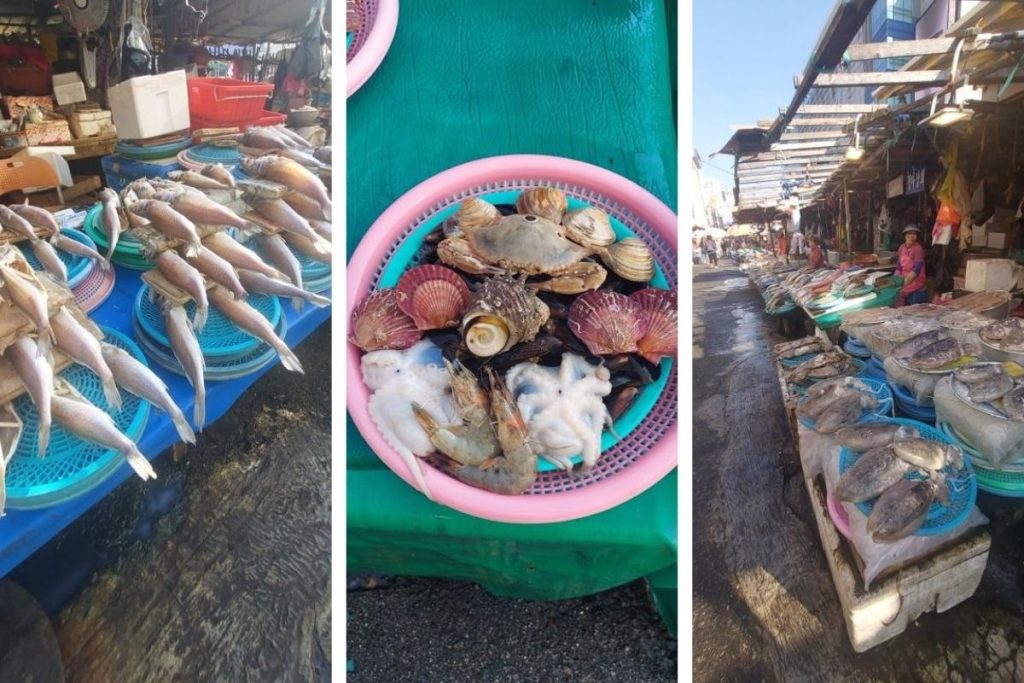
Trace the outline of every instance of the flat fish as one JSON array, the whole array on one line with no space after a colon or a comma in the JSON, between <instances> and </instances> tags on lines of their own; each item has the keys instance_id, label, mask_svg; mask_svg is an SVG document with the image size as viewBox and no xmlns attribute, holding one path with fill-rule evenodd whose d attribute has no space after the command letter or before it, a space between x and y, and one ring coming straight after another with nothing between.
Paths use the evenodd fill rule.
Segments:
<instances>
[{"instance_id":1,"label":"flat fish","mask_svg":"<svg viewBox=\"0 0 1024 683\"><path fill-rule=\"evenodd\" d=\"M970 365L960 368L953 373L954 378L959 381L966 384L975 384L991 378L998 375L1006 375L999 364L985 364L983 365Z\"/></svg>"},{"instance_id":2,"label":"flat fish","mask_svg":"<svg viewBox=\"0 0 1024 683\"><path fill-rule=\"evenodd\" d=\"M838 480L834 493L837 499L845 502L858 503L875 498L914 469L912 465L897 457L891 446L885 445L868 450Z\"/></svg>"},{"instance_id":3,"label":"flat fish","mask_svg":"<svg viewBox=\"0 0 1024 683\"><path fill-rule=\"evenodd\" d=\"M938 484L930 480L912 480L902 479L891 486L880 496L867 520L867 530L876 542L891 542L913 534L924 522L929 508L935 497Z\"/></svg>"},{"instance_id":4,"label":"flat fish","mask_svg":"<svg viewBox=\"0 0 1024 683\"><path fill-rule=\"evenodd\" d=\"M1011 391L1014 387L1014 382L1008 375L1001 373L994 375L970 385L968 392L968 396L970 400L976 403L984 403L994 401L1001 398Z\"/></svg>"},{"instance_id":5,"label":"flat fish","mask_svg":"<svg viewBox=\"0 0 1024 683\"><path fill-rule=\"evenodd\" d=\"M894 348L891 355L898 359L910 359L918 352L923 349L940 340L943 333L939 330L933 330L915 336L903 342Z\"/></svg>"},{"instance_id":6,"label":"flat fish","mask_svg":"<svg viewBox=\"0 0 1024 683\"><path fill-rule=\"evenodd\" d=\"M958 341L951 338L939 340L915 353L910 360L910 366L915 369L928 370L938 369L955 361L962 356L963 351Z\"/></svg>"},{"instance_id":7,"label":"flat fish","mask_svg":"<svg viewBox=\"0 0 1024 683\"><path fill-rule=\"evenodd\" d=\"M836 432L836 440L839 445L844 446L856 451L868 451L875 448L891 445L895 441L919 436L918 431L912 427L884 422L870 422L865 424L855 425L841 429Z\"/></svg>"}]
</instances>

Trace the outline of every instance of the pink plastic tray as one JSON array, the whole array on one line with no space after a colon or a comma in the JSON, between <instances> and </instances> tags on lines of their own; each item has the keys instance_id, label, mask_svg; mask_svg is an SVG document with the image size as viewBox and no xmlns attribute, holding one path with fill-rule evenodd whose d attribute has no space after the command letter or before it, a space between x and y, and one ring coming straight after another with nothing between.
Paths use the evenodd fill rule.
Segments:
<instances>
[{"instance_id":1,"label":"pink plastic tray","mask_svg":"<svg viewBox=\"0 0 1024 683\"><path fill-rule=\"evenodd\" d=\"M393 40L398 20L398 0L364 0L363 4L366 12L363 28L356 32L346 54L347 91L346 97L352 96L369 78L382 62Z\"/></svg>"},{"instance_id":2,"label":"pink plastic tray","mask_svg":"<svg viewBox=\"0 0 1024 683\"><path fill-rule=\"evenodd\" d=\"M841 534L849 540L851 537L851 533L848 514L840 502L827 492L826 498L827 508L831 519Z\"/></svg>"},{"instance_id":3,"label":"pink plastic tray","mask_svg":"<svg viewBox=\"0 0 1024 683\"><path fill-rule=\"evenodd\" d=\"M96 309L106 300L114 288L115 280L115 270L113 266L106 270L94 266L89 275L83 280L81 284L73 289L73 294L76 304L86 313Z\"/></svg>"},{"instance_id":4,"label":"pink plastic tray","mask_svg":"<svg viewBox=\"0 0 1024 683\"><path fill-rule=\"evenodd\" d=\"M541 184L558 186L568 194L608 211L649 244L670 285L677 286L677 219L674 213L641 187L605 169L577 161L541 155L516 155L483 159L452 168L414 187L386 210L370 228L350 260L347 272L348 296L347 322L355 305L374 287L397 246L434 214L470 196L505 190L520 189ZM580 518L610 509L643 492L671 471L677 465L677 380L675 366L664 391L639 428L605 452L590 475L573 477L562 472L542 473L533 487L521 496L502 496L468 486L424 463L426 483L437 501L465 513L490 520L517 523L549 523ZM369 391L361 381L360 349L347 343L348 383L348 409L359 431L384 464L412 486L414 481L400 455L384 442L368 414Z\"/></svg>"}]
</instances>

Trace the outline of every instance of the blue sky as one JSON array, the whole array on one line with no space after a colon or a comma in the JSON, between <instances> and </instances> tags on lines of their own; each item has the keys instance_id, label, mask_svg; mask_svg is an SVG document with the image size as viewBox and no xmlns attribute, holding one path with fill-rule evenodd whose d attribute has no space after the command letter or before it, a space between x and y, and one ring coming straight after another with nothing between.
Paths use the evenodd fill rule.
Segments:
<instances>
[{"instance_id":1,"label":"blue sky","mask_svg":"<svg viewBox=\"0 0 1024 683\"><path fill-rule=\"evenodd\" d=\"M720 155L710 158L731 136L730 124L754 124L757 119L773 118L780 108L788 105L794 93L793 76L802 73L833 6L829 0L693 0L693 106L694 146L705 161L704 175L718 178L727 190L733 187L732 156Z\"/></svg>"}]
</instances>

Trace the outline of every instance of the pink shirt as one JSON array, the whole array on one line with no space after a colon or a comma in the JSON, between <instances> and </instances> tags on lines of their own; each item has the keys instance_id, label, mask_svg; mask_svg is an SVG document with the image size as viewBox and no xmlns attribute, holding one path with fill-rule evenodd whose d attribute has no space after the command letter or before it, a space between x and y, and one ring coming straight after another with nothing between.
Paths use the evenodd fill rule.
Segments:
<instances>
[{"instance_id":1,"label":"pink shirt","mask_svg":"<svg viewBox=\"0 0 1024 683\"><path fill-rule=\"evenodd\" d=\"M904 277L912 272L918 273L913 281L901 290L903 294L909 294L925 288L925 257L923 248L918 242L909 247L905 243L898 249L898 262L896 274Z\"/></svg>"}]
</instances>

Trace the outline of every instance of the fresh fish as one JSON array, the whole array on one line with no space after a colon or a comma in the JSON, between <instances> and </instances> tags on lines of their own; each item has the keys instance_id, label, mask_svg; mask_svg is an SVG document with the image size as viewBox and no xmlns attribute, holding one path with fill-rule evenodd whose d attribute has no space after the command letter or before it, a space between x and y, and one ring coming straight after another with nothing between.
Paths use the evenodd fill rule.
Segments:
<instances>
[{"instance_id":1,"label":"fresh fish","mask_svg":"<svg viewBox=\"0 0 1024 683\"><path fill-rule=\"evenodd\" d=\"M297 148L304 149L313 150L314 146L307 140L297 133L282 125L272 127L272 130L281 136L283 136L292 141Z\"/></svg>"},{"instance_id":2,"label":"fresh fish","mask_svg":"<svg viewBox=\"0 0 1024 683\"><path fill-rule=\"evenodd\" d=\"M238 228L245 228L248 223L237 214L229 209L199 193L186 192L179 195L171 204L173 209L197 224L215 226L230 226Z\"/></svg>"},{"instance_id":3,"label":"fresh fish","mask_svg":"<svg viewBox=\"0 0 1024 683\"><path fill-rule=\"evenodd\" d=\"M950 445L922 438L913 438L896 441L893 445L894 451L898 456L914 466L931 471L939 471L949 463L955 469L962 467L962 452L957 448Z\"/></svg>"},{"instance_id":4,"label":"fresh fish","mask_svg":"<svg viewBox=\"0 0 1024 683\"><path fill-rule=\"evenodd\" d=\"M50 243L57 249L82 257L92 260L99 266L101 270L109 270L110 266L108 261L94 249L86 245L59 232L55 232L50 238Z\"/></svg>"},{"instance_id":5,"label":"fresh fish","mask_svg":"<svg viewBox=\"0 0 1024 683\"><path fill-rule=\"evenodd\" d=\"M331 219L331 201L323 182L313 173L300 164L289 159L272 156L266 156L254 159L243 159L241 163L244 170L252 176L278 182L294 190L313 198L321 206L321 217L327 220Z\"/></svg>"},{"instance_id":6,"label":"fresh fish","mask_svg":"<svg viewBox=\"0 0 1024 683\"><path fill-rule=\"evenodd\" d=\"M27 276L7 265L0 264L0 278L3 282L3 291L7 294L7 298L36 326L38 333L38 352L40 356L48 358L51 356L51 349L54 339L49 320L48 305L48 299L45 291L30 283Z\"/></svg>"},{"instance_id":7,"label":"fresh fish","mask_svg":"<svg viewBox=\"0 0 1024 683\"><path fill-rule=\"evenodd\" d=\"M309 223L315 232L329 242L332 242L333 238L332 227L330 223L322 220L310 219Z\"/></svg>"},{"instance_id":8,"label":"fresh fish","mask_svg":"<svg viewBox=\"0 0 1024 683\"><path fill-rule=\"evenodd\" d=\"M254 207L258 214L280 229L303 237L314 245L316 251L327 255L331 253L330 243L325 240L314 231L309 222L282 200L266 200L255 203Z\"/></svg>"},{"instance_id":9,"label":"fresh fish","mask_svg":"<svg viewBox=\"0 0 1024 683\"><path fill-rule=\"evenodd\" d=\"M245 131L241 139L241 143L246 147L265 150L273 150L288 146L292 146L290 140L285 140L267 127L251 127Z\"/></svg>"},{"instance_id":10,"label":"fresh fish","mask_svg":"<svg viewBox=\"0 0 1024 683\"><path fill-rule=\"evenodd\" d=\"M820 433L833 433L842 427L852 424L860 418L864 411L877 409L877 402L873 397L862 394L842 396L820 415L815 423L815 429Z\"/></svg>"},{"instance_id":11,"label":"fresh fish","mask_svg":"<svg viewBox=\"0 0 1024 683\"><path fill-rule=\"evenodd\" d=\"M38 455L42 458L46 453L50 436L52 419L53 379L53 368L43 355L39 353L36 342L28 337L20 337L3 351L3 355L12 365L24 385L37 409Z\"/></svg>"},{"instance_id":12,"label":"fresh fish","mask_svg":"<svg viewBox=\"0 0 1024 683\"><path fill-rule=\"evenodd\" d=\"M960 368L953 373L953 377L957 380L966 384L973 384L987 380L997 375L1005 374L999 364L985 364L981 365L971 365Z\"/></svg>"},{"instance_id":13,"label":"fresh fish","mask_svg":"<svg viewBox=\"0 0 1024 683\"><path fill-rule=\"evenodd\" d=\"M283 340L278 337L267 319L254 308L246 303L232 299L227 289L215 287L208 293L211 303L226 317L242 330L272 346L278 353L284 366L287 370L303 373L304 371L299 360Z\"/></svg>"},{"instance_id":14,"label":"fresh fish","mask_svg":"<svg viewBox=\"0 0 1024 683\"><path fill-rule=\"evenodd\" d=\"M0 226L23 237L33 241L39 239L30 223L24 218L13 211L5 205L0 205Z\"/></svg>"},{"instance_id":15,"label":"fresh fish","mask_svg":"<svg viewBox=\"0 0 1024 683\"><path fill-rule=\"evenodd\" d=\"M296 287L303 288L302 270L300 262L284 240L278 235L259 233L257 239L263 252L277 270L285 274Z\"/></svg>"},{"instance_id":16,"label":"fresh fish","mask_svg":"<svg viewBox=\"0 0 1024 683\"><path fill-rule=\"evenodd\" d=\"M836 432L836 441L840 446L844 446L856 451L866 451L883 446L887 446L898 440L913 438L919 436L918 431L912 427L884 422L869 422L844 428Z\"/></svg>"},{"instance_id":17,"label":"fresh fish","mask_svg":"<svg viewBox=\"0 0 1024 683\"><path fill-rule=\"evenodd\" d=\"M168 203L155 200L140 200L131 206L130 211L133 213L149 220L152 227L168 237L179 240L185 243L185 256L194 256L200 251L202 244L194 223L174 209Z\"/></svg>"},{"instance_id":18,"label":"fresh fish","mask_svg":"<svg viewBox=\"0 0 1024 683\"><path fill-rule=\"evenodd\" d=\"M26 220L32 225L43 229L50 233L59 233L60 227L52 213L42 208L29 205L27 198L24 204L15 204L8 206L11 210Z\"/></svg>"},{"instance_id":19,"label":"fresh fish","mask_svg":"<svg viewBox=\"0 0 1024 683\"><path fill-rule=\"evenodd\" d=\"M201 331L206 323L209 305L206 290L206 284L201 273L175 252L171 250L166 250L152 255L147 255L150 260L154 262L158 271L170 282L184 291L195 301L197 307L193 324L195 329Z\"/></svg>"},{"instance_id":20,"label":"fresh fish","mask_svg":"<svg viewBox=\"0 0 1024 683\"><path fill-rule=\"evenodd\" d=\"M201 169L200 174L218 182L223 185L233 189L236 185L235 178L229 170L221 164L209 164Z\"/></svg>"},{"instance_id":21,"label":"fresh fish","mask_svg":"<svg viewBox=\"0 0 1024 683\"><path fill-rule=\"evenodd\" d=\"M916 352L910 359L910 366L915 369L930 370L941 368L957 360L963 355L963 351L958 341L951 338L946 338L935 342Z\"/></svg>"},{"instance_id":22,"label":"fresh fish","mask_svg":"<svg viewBox=\"0 0 1024 683\"><path fill-rule=\"evenodd\" d=\"M1011 420L1019 422L1024 422L1024 387L1018 387L1013 390L1002 397L1000 404L1003 410Z\"/></svg>"},{"instance_id":23,"label":"fresh fish","mask_svg":"<svg viewBox=\"0 0 1024 683\"><path fill-rule=\"evenodd\" d=\"M293 191L284 196L282 200L286 203L297 213L302 217L311 220L319 220L324 218L322 210L318 202L312 198L299 192Z\"/></svg>"},{"instance_id":24,"label":"fresh fish","mask_svg":"<svg viewBox=\"0 0 1024 683\"><path fill-rule=\"evenodd\" d=\"M46 240L38 239L30 242L30 248L45 270L59 279L62 283L67 284L68 280L68 276L67 267L56 252L53 246Z\"/></svg>"},{"instance_id":25,"label":"fresh fish","mask_svg":"<svg viewBox=\"0 0 1024 683\"><path fill-rule=\"evenodd\" d=\"M53 419L65 429L81 438L116 450L123 454L134 471L144 480L155 479L156 474L150 463L141 453L134 442L118 430L117 426L108 414L89 403L54 395L52 399Z\"/></svg>"},{"instance_id":26,"label":"fresh fish","mask_svg":"<svg viewBox=\"0 0 1024 683\"><path fill-rule=\"evenodd\" d=\"M174 354L184 370L187 378L195 390L194 425L201 430L205 422L205 384L204 377L205 363L199 343L192 326L183 307L165 302L161 307L169 340Z\"/></svg>"},{"instance_id":27,"label":"fresh fish","mask_svg":"<svg viewBox=\"0 0 1024 683\"><path fill-rule=\"evenodd\" d=\"M174 181L179 182L194 188L206 190L207 189L218 189L225 190L230 189L235 185L226 183L222 178L216 178L206 172L206 166L201 173L191 171L173 171L168 174L168 178Z\"/></svg>"},{"instance_id":28,"label":"fresh fish","mask_svg":"<svg viewBox=\"0 0 1024 683\"><path fill-rule=\"evenodd\" d=\"M280 157L288 159L297 163L315 172L328 172L332 169L318 160L310 154L304 151L292 148L282 148L275 153Z\"/></svg>"},{"instance_id":29,"label":"fresh fish","mask_svg":"<svg viewBox=\"0 0 1024 683\"><path fill-rule=\"evenodd\" d=\"M969 399L976 403L984 403L998 400L1011 391L1014 387L1014 383L1012 379L1004 373L1000 372L987 378L969 385L968 394Z\"/></svg>"},{"instance_id":30,"label":"fresh fish","mask_svg":"<svg viewBox=\"0 0 1024 683\"><path fill-rule=\"evenodd\" d=\"M870 387L862 381L854 377L841 377L819 382L811 386L807 391L807 396L811 398L818 397L835 390L840 386L850 387L865 393L871 393Z\"/></svg>"},{"instance_id":31,"label":"fresh fish","mask_svg":"<svg viewBox=\"0 0 1024 683\"><path fill-rule=\"evenodd\" d=\"M896 346L893 350L891 355L895 358L906 360L912 358L916 353L941 339L943 335L942 330L933 330L916 335Z\"/></svg>"},{"instance_id":32,"label":"fresh fish","mask_svg":"<svg viewBox=\"0 0 1024 683\"><path fill-rule=\"evenodd\" d=\"M229 263L209 249L202 247L196 255L189 257L189 262L205 276L229 289L234 295L236 299L243 300L249 295L239 281L236 269Z\"/></svg>"},{"instance_id":33,"label":"fresh fish","mask_svg":"<svg viewBox=\"0 0 1024 683\"><path fill-rule=\"evenodd\" d=\"M268 265L254 252L227 235L222 233L215 233L206 237L203 241L204 246L234 266L238 269L244 268L262 273L271 278L280 278L284 275L276 269Z\"/></svg>"},{"instance_id":34,"label":"fresh fish","mask_svg":"<svg viewBox=\"0 0 1024 683\"><path fill-rule=\"evenodd\" d=\"M836 484L834 494L837 499L845 502L858 503L873 499L900 480L914 469L912 465L897 457L890 444L869 449L841 476Z\"/></svg>"},{"instance_id":35,"label":"fresh fish","mask_svg":"<svg viewBox=\"0 0 1024 683\"><path fill-rule=\"evenodd\" d=\"M116 192L108 188L105 188L100 191L99 196L102 203L103 222L107 229L107 234L109 241L108 252L106 256L108 262L112 257L121 233L125 227L121 224L120 216L118 209L120 202L119 198Z\"/></svg>"},{"instance_id":36,"label":"fresh fish","mask_svg":"<svg viewBox=\"0 0 1024 683\"><path fill-rule=\"evenodd\" d=\"M914 480L902 479L884 491L876 502L867 522L867 530L876 542L891 542L912 534L919 528L926 518L928 510L935 497L939 484L931 480Z\"/></svg>"},{"instance_id":37,"label":"fresh fish","mask_svg":"<svg viewBox=\"0 0 1024 683\"><path fill-rule=\"evenodd\" d=\"M186 443L196 444L195 434L179 408L171 398L163 381L145 365L125 350L101 341L100 346L102 355L118 384L131 393L149 402L169 415L181 439Z\"/></svg>"},{"instance_id":38,"label":"fresh fish","mask_svg":"<svg viewBox=\"0 0 1024 683\"><path fill-rule=\"evenodd\" d=\"M824 350L824 344L819 340L815 340L803 345L790 349L788 349L777 355L777 358L781 360L795 358L808 353L816 353Z\"/></svg>"},{"instance_id":39,"label":"fresh fish","mask_svg":"<svg viewBox=\"0 0 1024 683\"><path fill-rule=\"evenodd\" d=\"M270 278L261 273L244 269L238 269L238 277L247 291L291 298L293 307L301 312L303 302L308 301L316 307L325 307L331 304L330 299L302 289L282 280Z\"/></svg>"},{"instance_id":40,"label":"fresh fish","mask_svg":"<svg viewBox=\"0 0 1024 683\"><path fill-rule=\"evenodd\" d=\"M51 319L57 347L65 353L75 362L87 367L95 373L101 382L106 402L110 407L120 411L122 407L122 400L111 370L104 359L100 347L100 342L69 313L65 306Z\"/></svg>"},{"instance_id":41,"label":"fresh fish","mask_svg":"<svg viewBox=\"0 0 1024 683\"><path fill-rule=\"evenodd\" d=\"M315 157L324 163L330 165L332 157L332 149L330 145L325 145L316 148L313 154Z\"/></svg>"},{"instance_id":42,"label":"fresh fish","mask_svg":"<svg viewBox=\"0 0 1024 683\"><path fill-rule=\"evenodd\" d=\"M860 396L861 393L843 384L833 384L833 389L820 395L810 396L804 401L798 405L797 410L798 415L812 420L816 419L838 401L848 396Z\"/></svg>"},{"instance_id":43,"label":"fresh fish","mask_svg":"<svg viewBox=\"0 0 1024 683\"><path fill-rule=\"evenodd\" d=\"M291 232L283 233L285 241L297 251L310 258L317 261L328 265L332 265L332 258L329 247L330 243L325 241L318 237L318 241L314 242L302 235Z\"/></svg>"}]
</instances>

